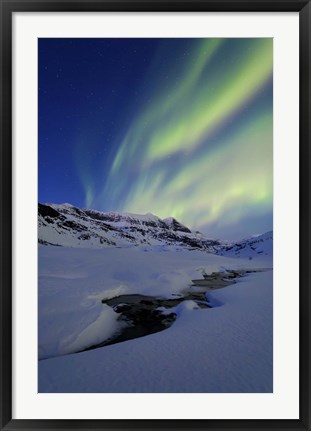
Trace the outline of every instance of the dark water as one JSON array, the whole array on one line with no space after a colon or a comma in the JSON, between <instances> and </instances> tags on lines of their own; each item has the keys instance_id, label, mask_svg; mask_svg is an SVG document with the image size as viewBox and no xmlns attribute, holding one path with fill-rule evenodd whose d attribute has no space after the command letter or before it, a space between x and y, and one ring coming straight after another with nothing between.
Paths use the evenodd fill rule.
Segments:
<instances>
[{"instance_id":1,"label":"dark water","mask_svg":"<svg viewBox=\"0 0 311 431\"><path fill-rule=\"evenodd\" d=\"M169 310L184 301L192 300L196 302L198 308L210 308L207 291L218 289L235 283L235 279L239 278L249 273L263 271L254 269L255 270L246 270L223 272L213 273L207 276L204 280L204 286L193 285L188 287L182 294L170 299L150 296L137 294L126 295L122 295L109 299L103 299L102 303L107 305L113 308L115 312L120 313L118 320L123 321L125 324L122 330L110 338L101 343L91 346L83 350L89 350L118 343L129 340L149 335L167 329L173 324L176 319L176 313ZM159 306L165 308L165 314L162 310L158 310Z\"/></svg>"},{"instance_id":2,"label":"dark water","mask_svg":"<svg viewBox=\"0 0 311 431\"><path fill-rule=\"evenodd\" d=\"M122 295L106 300L101 301L112 308L118 313L120 313L118 320L125 322L126 325L121 332L116 334L111 338L101 343L86 349L88 350L105 346L140 337L164 330L170 327L176 319L176 315L173 311L169 313L169 309L174 307L186 300L195 300L199 308L209 308L208 301L204 292L197 292L189 295L171 299L163 299L155 297L137 294L127 295ZM158 307L163 307L167 310L164 314Z\"/></svg>"}]
</instances>

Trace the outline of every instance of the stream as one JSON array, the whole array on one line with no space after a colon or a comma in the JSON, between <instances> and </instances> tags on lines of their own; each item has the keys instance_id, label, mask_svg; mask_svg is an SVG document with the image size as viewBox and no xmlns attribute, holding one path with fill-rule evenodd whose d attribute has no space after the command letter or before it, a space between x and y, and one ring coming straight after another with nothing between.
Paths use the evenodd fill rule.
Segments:
<instances>
[{"instance_id":1,"label":"stream","mask_svg":"<svg viewBox=\"0 0 311 431\"><path fill-rule=\"evenodd\" d=\"M208 291L214 290L228 286L234 283L236 279L250 273L265 271L267 269L250 269L248 270L231 270L224 272L215 272L209 275L205 275L204 279L193 281L199 283L189 286L179 294L172 295L171 299L137 294L120 295L109 299L103 299L102 303L112 307L115 312L120 313L119 320L125 323L124 327L110 338L98 344L88 347L82 351L90 350L149 335L167 329L173 324L176 319L176 313L170 310L184 301L192 300L197 304L198 308L211 308L208 297ZM199 284L204 282L204 286Z\"/></svg>"}]
</instances>

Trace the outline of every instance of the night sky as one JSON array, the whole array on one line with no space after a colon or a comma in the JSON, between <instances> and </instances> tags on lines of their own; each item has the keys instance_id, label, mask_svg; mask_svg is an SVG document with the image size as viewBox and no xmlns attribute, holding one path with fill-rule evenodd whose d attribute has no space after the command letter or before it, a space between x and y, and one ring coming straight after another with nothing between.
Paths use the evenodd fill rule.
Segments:
<instances>
[{"instance_id":1,"label":"night sky","mask_svg":"<svg viewBox=\"0 0 311 431\"><path fill-rule=\"evenodd\" d=\"M123 211L144 214L150 212L162 218L172 216L193 229L197 229L213 238L238 239L272 229L273 96L272 75L273 56L272 39L39 39L39 202L70 203L82 208L90 208L106 211Z\"/></svg>"}]
</instances>

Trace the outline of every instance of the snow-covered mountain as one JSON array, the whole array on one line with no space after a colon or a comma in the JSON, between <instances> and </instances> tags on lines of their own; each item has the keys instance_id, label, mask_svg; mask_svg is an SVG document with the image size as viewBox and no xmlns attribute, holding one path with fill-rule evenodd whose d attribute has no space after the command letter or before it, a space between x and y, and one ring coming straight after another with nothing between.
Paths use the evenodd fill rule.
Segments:
<instances>
[{"instance_id":1,"label":"snow-covered mountain","mask_svg":"<svg viewBox=\"0 0 311 431\"><path fill-rule=\"evenodd\" d=\"M70 204L48 204L44 205L39 203L38 208L38 235L39 243L47 245L54 245L74 247L102 247L117 246L122 247L132 245L159 246L174 246L178 248L199 249L215 253L219 248L221 242L207 239L197 232L193 232L174 218L161 219L150 213L144 215L113 212L102 212L86 209L80 209Z\"/></svg>"},{"instance_id":2,"label":"snow-covered mountain","mask_svg":"<svg viewBox=\"0 0 311 431\"><path fill-rule=\"evenodd\" d=\"M251 258L256 255L272 255L273 251L273 232L271 231L258 236L245 239L235 243L221 247L217 253L218 254L230 257L247 257Z\"/></svg>"},{"instance_id":3,"label":"snow-covered mountain","mask_svg":"<svg viewBox=\"0 0 311 431\"><path fill-rule=\"evenodd\" d=\"M230 257L246 257L250 258L256 255L272 255L273 239L273 232L268 232L262 235L231 243L208 239L200 232L193 232L174 218L161 219L150 213L144 215L127 213L111 212L103 212L87 209L81 209L69 204L42 204L38 203L38 240L40 244L48 245L74 247L107 247L112 246L122 247L131 246L174 247L182 249L197 249Z\"/></svg>"}]
</instances>

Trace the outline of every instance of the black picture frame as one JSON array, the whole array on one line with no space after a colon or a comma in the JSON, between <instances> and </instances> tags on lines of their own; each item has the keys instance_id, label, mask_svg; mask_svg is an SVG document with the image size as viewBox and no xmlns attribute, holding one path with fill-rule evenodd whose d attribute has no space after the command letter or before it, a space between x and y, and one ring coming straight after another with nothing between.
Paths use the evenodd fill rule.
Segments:
<instances>
[{"instance_id":1,"label":"black picture frame","mask_svg":"<svg viewBox=\"0 0 311 431\"><path fill-rule=\"evenodd\" d=\"M0 337L1 354L0 411L1 429L6 430L52 430L84 429L163 430L201 429L212 430L275 430L311 430L310 411L310 365L311 361L310 350L310 266L310 132L310 78L311 74L310 37L311 8L310 1L294 0L171 0L91 0L57 1L45 0L0 0L1 54L1 127L0 157L1 163L1 192L0 209L1 231L0 265L1 283L0 295L1 317L1 333ZM299 273L300 291L299 295L300 303L299 319L300 323L300 416L298 420L16 420L12 419L12 214L12 13L17 12L79 12L111 11L118 12L136 11L153 12L157 11L170 12L198 12L202 11L219 12L299 12L300 104L300 117L299 172L300 186L299 190L300 206L299 248L300 254L300 268Z\"/></svg>"}]
</instances>

